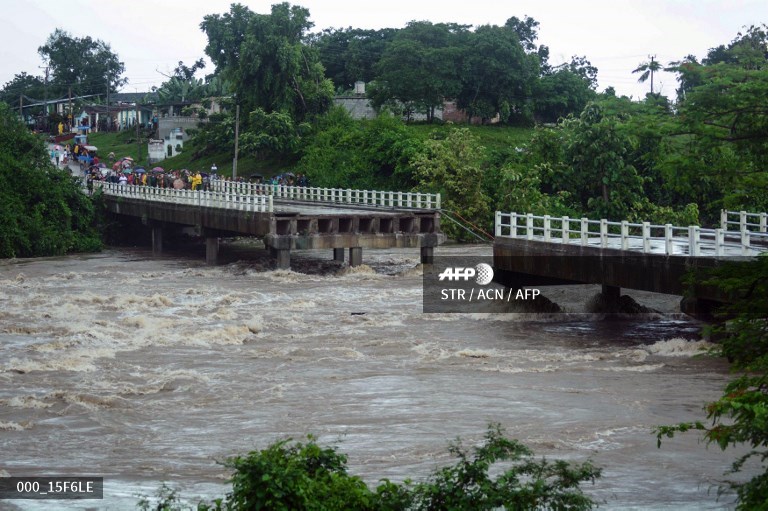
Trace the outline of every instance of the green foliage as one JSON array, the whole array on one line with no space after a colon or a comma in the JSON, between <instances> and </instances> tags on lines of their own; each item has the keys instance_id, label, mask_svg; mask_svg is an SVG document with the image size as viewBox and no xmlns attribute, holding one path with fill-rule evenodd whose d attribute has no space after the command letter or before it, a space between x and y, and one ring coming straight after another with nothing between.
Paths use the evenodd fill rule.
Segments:
<instances>
[{"instance_id":1,"label":"green foliage","mask_svg":"<svg viewBox=\"0 0 768 511\"><path fill-rule=\"evenodd\" d=\"M724 319L729 319L728 323L717 328L716 333L724 338L714 353L732 360L732 368L740 374L726 386L720 399L707 405L706 412L711 425L707 426L700 421L669 426L661 426L655 429L659 446L663 437L671 438L676 434L692 430L702 431L707 442L719 446L722 450L739 445L747 446L750 450L733 463L732 472L739 472L750 459L760 465L762 471L747 482L731 482L731 487L736 490L739 510L765 509L768 501L768 309L768 256L761 256L755 260L724 265L712 271L702 285L715 285L730 295L734 301L722 311Z\"/></svg>"},{"instance_id":2,"label":"green foliage","mask_svg":"<svg viewBox=\"0 0 768 511\"><path fill-rule=\"evenodd\" d=\"M212 14L205 17L200 26L209 39L205 51L216 66L217 74L230 83L243 110L247 113L259 108L268 113L281 112L288 113L295 122L303 122L306 118L325 112L330 107L334 85L324 77L324 70L315 49L303 43L307 32L313 26L307 9L284 2L272 6L271 13L266 15L254 13L241 4L233 4L229 12L222 15Z\"/></svg>"},{"instance_id":3,"label":"green foliage","mask_svg":"<svg viewBox=\"0 0 768 511\"><path fill-rule=\"evenodd\" d=\"M369 121L354 121L342 107L337 107L318 120L316 130L303 149L303 155L294 169L307 175L314 186L338 188L389 189L395 190L409 188L415 184L411 172L410 162L421 147L421 142L399 119L389 116L381 116Z\"/></svg>"},{"instance_id":4,"label":"green foliage","mask_svg":"<svg viewBox=\"0 0 768 511\"><path fill-rule=\"evenodd\" d=\"M0 216L3 220L0 226L0 257L33 257L99 250L101 246L98 236L92 226L94 218L93 207L88 197L82 193L77 182L70 176L68 171L55 168L50 162L48 154L40 140L30 133L5 104L0 106Z\"/></svg>"},{"instance_id":5,"label":"green foliage","mask_svg":"<svg viewBox=\"0 0 768 511\"><path fill-rule=\"evenodd\" d=\"M324 448L318 445L310 435L307 443L294 442L286 440L275 443L263 450L232 458L224 464L234 470L232 481L232 491L227 498L228 509L241 510L262 509L292 511L297 510L361 510L372 509L373 494L359 477L349 475L347 471L347 457L332 448Z\"/></svg>"},{"instance_id":6,"label":"green foliage","mask_svg":"<svg viewBox=\"0 0 768 511\"><path fill-rule=\"evenodd\" d=\"M61 29L56 29L49 37L44 45L38 49L38 53L50 65L51 73L49 94L64 96L70 86L74 95L102 94L107 86L112 91L119 90L128 80L122 76L125 69L123 63L119 61L119 57L111 51L110 45L100 40L94 40L89 36L81 38L73 37L67 32Z\"/></svg>"},{"instance_id":7,"label":"green foliage","mask_svg":"<svg viewBox=\"0 0 768 511\"><path fill-rule=\"evenodd\" d=\"M255 155L263 152L284 155L292 155L299 149L302 142L302 135L310 129L308 123L296 123L288 114L280 112L267 113L260 107L250 113L249 124L249 130L245 132L241 138L241 146L245 154L250 153Z\"/></svg>"},{"instance_id":8,"label":"green foliage","mask_svg":"<svg viewBox=\"0 0 768 511\"><path fill-rule=\"evenodd\" d=\"M526 53L515 30L509 26L486 25L479 27L469 35L461 54L461 89L456 98L458 106L466 111L470 117L479 117L486 122L500 113L502 122L511 121L529 123L532 119L533 110L531 98L540 73L539 61L535 54Z\"/></svg>"},{"instance_id":9,"label":"green foliage","mask_svg":"<svg viewBox=\"0 0 768 511\"><path fill-rule=\"evenodd\" d=\"M428 123L434 119L435 109L442 106L445 99L453 97L458 93L460 84L457 72L457 45L454 40L461 37L467 27L452 24L433 24L429 22L417 22L413 21L397 33L392 43L388 45L375 68L377 75L377 83L368 93L374 107L378 108L393 101L403 105L407 112L418 112L426 114Z\"/></svg>"},{"instance_id":10,"label":"green foliage","mask_svg":"<svg viewBox=\"0 0 768 511\"><path fill-rule=\"evenodd\" d=\"M483 160L485 149L477 143L476 139L467 128L451 130L445 139L439 140L429 140L425 142L423 150L413 160L416 178L421 188L441 195L444 209L481 228L489 229L491 216L490 201L483 189L483 171L480 164ZM444 230L451 237L458 240L470 239L466 232L452 225L445 225Z\"/></svg>"},{"instance_id":11,"label":"green foliage","mask_svg":"<svg viewBox=\"0 0 768 511\"><path fill-rule=\"evenodd\" d=\"M410 504L402 509L433 511L450 509L479 511L500 509L519 510L538 510L542 509L575 510L591 509L596 505L589 497L585 496L579 486L581 482L594 481L601 476L601 471L589 462L572 465L563 461L535 460L528 448L516 441L504 437L504 433L500 426L491 424L486 434L484 443L479 447L474 448L471 457L458 440L448 450L458 458L457 464L440 469L426 482L413 485L410 489ZM504 463L504 468L494 478L489 472L500 463ZM392 492L401 503L404 499L402 494Z\"/></svg>"},{"instance_id":12,"label":"green foliage","mask_svg":"<svg viewBox=\"0 0 768 511\"><path fill-rule=\"evenodd\" d=\"M374 492L358 477L347 472L347 457L332 447L321 447L311 435L305 443L288 440L279 441L262 450L229 459L224 464L233 470L232 489L225 499L218 499L210 503L200 502L196 508L200 511L226 510L232 511L267 510L299 511L303 510L342 511L424 511L457 510L477 511L503 509L519 511L552 510L575 511L592 509L596 504L583 493L579 485L583 482L594 481L601 476L601 470L590 463L572 464L562 461L535 460L531 451L517 441L506 438L500 424L490 424L481 445L467 452L458 440L448 448L457 459L456 464L438 470L426 481L418 483L407 480L400 485L383 479ZM155 507L146 496L137 505L142 510L178 511L183 509L178 493L164 485L158 492Z\"/></svg>"},{"instance_id":13,"label":"green foliage","mask_svg":"<svg viewBox=\"0 0 768 511\"><path fill-rule=\"evenodd\" d=\"M579 209L596 216L613 220L621 220L628 217L634 204L638 202L642 196L643 179L627 160L628 148L631 144L626 134L619 129L619 120L615 117L604 115L602 108L596 104L589 104L578 119L568 119L563 123L564 159L565 166L556 167L555 186L570 193L578 203Z\"/></svg>"}]
</instances>

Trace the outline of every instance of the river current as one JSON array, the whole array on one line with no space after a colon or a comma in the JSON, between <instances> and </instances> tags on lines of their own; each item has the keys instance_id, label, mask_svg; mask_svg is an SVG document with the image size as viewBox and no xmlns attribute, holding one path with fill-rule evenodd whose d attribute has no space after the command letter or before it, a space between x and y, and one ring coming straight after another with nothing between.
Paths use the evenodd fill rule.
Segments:
<instances>
[{"instance_id":1,"label":"river current","mask_svg":"<svg viewBox=\"0 0 768 511\"><path fill-rule=\"evenodd\" d=\"M0 261L0 476L31 475L104 476L104 501L0 501L0 509L135 509L138 494L152 495L163 480L191 501L225 495L228 471L216 462L290 436L301 440L310 432L348 455L350 472L363 476L372 487L382 477L396 480L425 478L436 468L452 462L446 447L459 436L468 447L480 441L489 422L497 422L539 456L577 461L590 459L604 470L602 478L583 487L607 509L720 509L732 507L732 497L717 498L717 486L737 454L705 447L694 433L667 440L658 450L652 427L703 418L702 405L718 397L729 376L724 360L696 356L709 346L698 338L698 325L674 311L674 299L646 294L636 300L666 313L614 321L585 314L422 314L422 280L417 250L365 250L363 267L338 267L329 253L299 252L292 254L295 271L273 271L263 251L222 247L222 265L207 267L201 254L169 253L156 257L144 249L111 249L99 254ZM585 292L556 288L549 297L575 313ZM436 254L489 255L488 246L440 247Z\"/></svg>"}]
</instances>

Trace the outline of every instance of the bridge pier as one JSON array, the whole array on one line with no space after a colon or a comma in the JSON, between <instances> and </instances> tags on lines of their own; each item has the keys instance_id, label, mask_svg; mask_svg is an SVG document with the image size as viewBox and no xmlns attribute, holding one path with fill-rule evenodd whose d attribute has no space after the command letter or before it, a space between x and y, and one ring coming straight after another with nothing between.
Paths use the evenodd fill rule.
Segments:
<instances>
[{"instance_id":1,"label":"bridge pier","mask_svg":"<svg viewBox=\"0 0 768 511\"><path fill-rule=\"evenodd\" d=\"M362 247L349 247L349 264L351 267L358 266L362 264Z\"/></svg>"},{"instance_id":2,"label":"bridge pier","mask_svg":"<svg viewBox=\"0 0 768 511\"><path fill-rule=\"evenodd\" d=\"M340 262L344 262L345 258L344 252L344 248L334 248L333 251L333 257L334 261Z\"/></svg>"},{"instance_id":3,"label":"bridge pier","mask_svg":"<svg viewBox=\"0 0 768 511\"><path fill-rule=\"evenodd\" d=\"M219 241L219 237L206 237L206 264L211 265L215 265L218 261Z\"/></svg>"},{"instance_id":4,"label":"bridge pier","mask_svg":"<svg viewBox=\"0 0 768 511\"><path fill-rule=\"evenodd\" d=\"M162 253L163 245L163 225L151 225L152 239L152 251L153 255L159 255Z\"/></svg>"},{"instance_id":5,"label":"bridge pier","mask_svg":"<svg viewBox=\"0 0 768 511\"><path fill-rule=\"evenodd\" d=\"M618 303L621 293L621 288L617 286L607 285L603 284L601 292L603 299L605 303Z\"/></svg>"},{"instance_id":6,"label":"bridge pier","mask_svg":"<svg viewBox=\"0 0 768 511\"><path fill-rule=\"evenodd\" d=\"M284 270L290 270L290 249L281 249L273 248L271 249L273 256L277 262L277 268Z\"/></svg>"},{"instance_id":7,"label":"bridge pier","mask_svg":"<svg viewBox=\"0 0 768 511\"><path fill-rule=\"evenodd\" d=\"M434 264L434 247L430 246L422 246L420 250L421 250L421 261L420 261L422 265L429 265Z\"/></svg>"}]
</instances>

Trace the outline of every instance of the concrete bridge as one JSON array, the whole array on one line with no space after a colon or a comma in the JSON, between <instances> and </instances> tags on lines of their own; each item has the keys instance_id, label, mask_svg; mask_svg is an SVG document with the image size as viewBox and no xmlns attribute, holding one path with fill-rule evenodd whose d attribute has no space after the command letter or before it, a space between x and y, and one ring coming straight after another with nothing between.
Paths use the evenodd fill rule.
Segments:
<instances>
[{"instance_id":1,"label":"concrete bridge","mask_svg":"<svg viewBox=\"0 0 768 511\"><path fill-rule=\"evenodd\" d=\"M706 318L719 304L730 302L731 297L716 288L701 285L687 286L684 277L692 270L709 269L728 261L740 261L768 251L768 237L765 213L755 214L723 211L720 229L707 229L696 226L683 227L645 223L618 222L497 212L495 222L494 261L494 280L510 288L573 284L602 284L604 298L610 303L617 303L622 288L685 296L681 305L682 312Z\"/></svg>"},{"instance_id":2,"label":"concrete bridge","mask_svg":"<svg viewBox=\"0 0 768 511\"><path fill-rule=\"evenodd\" d=\"M101 184L108 210L116 214L138 217L152 230L153 252L162 252L164 230L171 225L196 226L206 240L206 260L210 265L217 262L219 238L238 235L261 237L276 259L279 268L289 268L291 249L333 249L334 260L345 261L345 249L349 249L349 265L361 265L363 248L421 248L421 262L431 262L435 248L446 239L440 228L440 195L433 194L321 188L239 183L221 180L213 183L210 191L198 191L105 183Z\"/></svg>"}]
</instances>

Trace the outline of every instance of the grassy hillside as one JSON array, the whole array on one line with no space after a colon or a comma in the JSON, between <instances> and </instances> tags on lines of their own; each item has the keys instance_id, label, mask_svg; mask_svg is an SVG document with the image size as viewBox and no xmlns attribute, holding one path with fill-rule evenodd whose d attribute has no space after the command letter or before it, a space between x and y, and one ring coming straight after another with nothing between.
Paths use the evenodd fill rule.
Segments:
<instances>
[{"instance_id":1,"label":"grassy hillside","mask_svg":"<svg viewBox=\"0 0 768 511\"><path fill-rule=\"evenodd\" d=\"M112 150L117 158L129 156L141 164L147 164L147 140L143 137L141 144L137 143L135 130L113 133L96 133L89 135L89 143L98 147L103 161ZM531 138L532 128L498 126L468 126L479 139L481 144L491 151L503 151L524 144ZM232 176L233 154L229 152L210 153L198 158L193 158L193 151L188 150L176 156L162 161L158 165L168 169L184 169L206 171L215 162L221 175ZM258 159L240 154L238 161L238 176L247 176L253 173L258 173L268 177L292 170L292 162L269 159ZM465 127L465 125L435 124L412 124L407 127L419 138L428 139L434 131L443 134L457 127Z\"/></svg>"}]
</instances>

